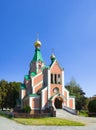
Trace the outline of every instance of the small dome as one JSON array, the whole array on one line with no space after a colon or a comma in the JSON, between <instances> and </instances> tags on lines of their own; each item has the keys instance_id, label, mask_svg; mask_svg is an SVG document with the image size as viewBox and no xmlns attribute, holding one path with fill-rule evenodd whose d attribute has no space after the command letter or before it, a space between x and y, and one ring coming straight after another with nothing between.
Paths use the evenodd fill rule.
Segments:
<instances>
[{"instance_id":1,"label":"small dome","mask_svg":"<svg viewBox=\"0 0 96 130\"><path fill-rule=\"evenodd\" d=\"M55 60L55 55L53 53L50 58L52 59L50 60Z\"/></svg>"},{"instance_id":2,"label":"small dome","mask_svg":"<svg viewBox=\"0 0 96 130\"><path fill-rule=\"evenodd\" d=\"M40 47L41 45L41 43L38 39L34 44L35 47Z\"/></svg>"}]
</instances>

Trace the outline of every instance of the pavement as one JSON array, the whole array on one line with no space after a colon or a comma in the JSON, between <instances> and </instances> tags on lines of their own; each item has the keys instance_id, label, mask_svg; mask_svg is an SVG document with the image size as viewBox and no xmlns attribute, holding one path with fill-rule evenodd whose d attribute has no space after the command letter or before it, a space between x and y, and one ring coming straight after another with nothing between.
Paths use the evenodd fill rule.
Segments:
<instances>
[{"instance_id":1,"label":"pavement","mask_svg":"<svg viewBox=\"0 0 96 130\"><path fill-rule=\"evenodd\" d=\"M96 118L82 117L77 116L73 115L70 115L72 114L65 112L67 111L57 110L57 114L56 116L58 117L67 119L77 121L82 122L86 124L86 126L31 126L19 124L14 121L0 116L0 130L96 130Z\"/></svg>"},{"instance_id":2,"label":"pavement","mask_svg":"<svg viewBox=\"0 0 96 130\"><path fill-rule=\"evenodd\" d=\"M81 122L86 124L95 123L96 123L96 118L94 117L95 118L89 117L85 117L71 114L66 111L62 109L57 109L56 112L56 117L63 118L70 120Z\"/></svg>"}]
</instances>

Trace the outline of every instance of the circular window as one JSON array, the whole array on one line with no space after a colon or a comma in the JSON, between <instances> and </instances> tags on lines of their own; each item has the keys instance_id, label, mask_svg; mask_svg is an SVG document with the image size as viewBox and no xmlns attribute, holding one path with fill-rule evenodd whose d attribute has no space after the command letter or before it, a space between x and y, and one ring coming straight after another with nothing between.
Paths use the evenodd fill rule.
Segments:
<instances>
[{"instance_id":1,"label":"circular window","mask_svg":"<svg viewBox=\"0 0 96 130\"><path fill-rule=\"evenodd\" d=\"M53 89L53 91L55 94L59 92L59 89L57 87Z\"/></svg>"}]
</instances>

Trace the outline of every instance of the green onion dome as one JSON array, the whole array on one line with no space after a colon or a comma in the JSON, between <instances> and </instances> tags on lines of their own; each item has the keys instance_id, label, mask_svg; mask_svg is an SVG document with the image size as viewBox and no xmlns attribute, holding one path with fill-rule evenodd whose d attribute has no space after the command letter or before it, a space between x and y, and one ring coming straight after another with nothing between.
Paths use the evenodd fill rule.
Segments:
<instances>
[{"instance_id":1,"label":"green onion dome","mask_svg":"<svg viewBox=\"0 0 96 130\"><path fill-rule=\"evenodd\" d=\"M55 55L53 54L52 53L51 57L50 57L52 61L55 60Z\"/></svg>"}]
</instances>

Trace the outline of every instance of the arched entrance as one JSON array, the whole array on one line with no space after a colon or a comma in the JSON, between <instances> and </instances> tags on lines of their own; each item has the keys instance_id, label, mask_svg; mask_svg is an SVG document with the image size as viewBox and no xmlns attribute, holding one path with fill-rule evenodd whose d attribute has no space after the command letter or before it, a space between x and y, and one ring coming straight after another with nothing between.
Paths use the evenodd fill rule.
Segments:
<instances>
[{"instance_id":1,"label":"arched entrance","mask_svg":"<svg viewBox=\"0 0 96 130\"><path fill-rule=\"evenodd\" d=\"M58 97L55 99L54 106L55 104L55 108L60 109L62 108L62 101L63 103L62 98Z\"/></svg>"}]
</instances>

